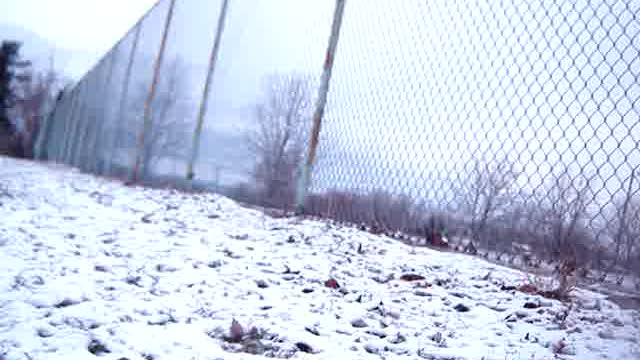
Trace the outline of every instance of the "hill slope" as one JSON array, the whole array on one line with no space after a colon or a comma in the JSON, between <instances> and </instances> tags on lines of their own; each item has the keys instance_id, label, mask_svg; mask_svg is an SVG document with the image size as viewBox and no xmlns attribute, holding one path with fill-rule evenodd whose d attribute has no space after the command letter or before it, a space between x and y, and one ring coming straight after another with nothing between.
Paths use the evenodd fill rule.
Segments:
<instances>
[{"instance_id":1,"label":"hill slope","mask_svg":"<svg viewBox=\"0 0 640 360\"><path fill-rule=\"evenodd\" d=\"M270 357L309 359L548 359L640 359L640 313L621 309L601 296L578 289L570 304L510 290L508 286L526 283L527 275L463 255L412 248L385 238L322 222L293 219L272 219L217 195L192 195L169 191L125 187L118 183L78 173L67 168L0 158L0 349L7 359L87 359L97 355L104 359L242 359ZM422 275L422 280L404 281L401 275Z\"/></svg>"}]
</instances>

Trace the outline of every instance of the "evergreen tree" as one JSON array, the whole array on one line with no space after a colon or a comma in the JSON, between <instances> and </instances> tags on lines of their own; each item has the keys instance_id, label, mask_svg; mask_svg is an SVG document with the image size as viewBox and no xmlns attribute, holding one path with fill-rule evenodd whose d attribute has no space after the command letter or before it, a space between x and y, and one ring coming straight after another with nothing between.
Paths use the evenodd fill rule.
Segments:
<instances>
[{"instance_id":1,"label":"evergreen tree","mask_svg":"<svg viewBox=\"0 0 640 360\"><path fill-rule=\"evenodd\" d=\"M7 133L12 131L12 127L9 118L8 111L13 105L15 101L15 95L12 88L12 84L15 77L15 65L18 60L20 45L20 43L12 41L3 41L0 47L0 132Z\"/></svg>"},{"instance_id":2,"label":"evergreen tree","mask_svg":"<svg viewBox=\"0 0 640 360\"><path fill-rule=\"evenodd\" d=\"M14 86L16 82L21 82L25 80L25 75L16 71L30 66L29 61L21 61L19 53L21 43L14 41L3 41L0 47L0 142L6 142L0 145L0 149L10 147L16 145L6 143L13 140L14 127L9 117L9 111L15 104L18 99Z\"/></svg>"}]
</instances>

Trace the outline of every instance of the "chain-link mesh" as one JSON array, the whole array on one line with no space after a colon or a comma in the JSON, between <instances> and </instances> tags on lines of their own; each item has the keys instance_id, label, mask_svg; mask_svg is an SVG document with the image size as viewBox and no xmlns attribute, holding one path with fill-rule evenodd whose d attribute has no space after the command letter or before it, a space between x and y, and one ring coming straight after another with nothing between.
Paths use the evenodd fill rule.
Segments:
<instances>
[{"instance_id":1,"label":"chain-link mesh","mask_svg":"<svg viewBox=\"0 0 640 360\"><path fill-rule=\"evenodd\" d=\"M345 17L326 116L323 122L319 161L314 172L314 189L321 194L313 211L333 217L365 222L386 230L404 230L435 238L445 230L474 238L486 246L509 246L516 241L543 241L550 255L560 255L567 242L609 241L618 235L619 206L633 200L627 211L624 237L638 237L640 228L630 226L631 220L640 217L637 179L640 162L639 86L640 4L636 2L539 1L493 2L489 1L461 2L443 0L426 2L350 1Z\"/></svg>"},{"instance_id":2,"label":"chain-link mesh","mask_svg":"<svg viewBox=\"0 0 640 360\"><path fill-rule=\"evenodd\" d=\"M359 223L380 231L401 231L439 244L444 236L472 240L475 246L502 251L516 243L527 245L544 255L588 257L585 249L601 255L614 248L615 260L640 264L640 1L429 1L347 0L336 59L324 58L335 5L330 1L258 0L210 1L162 0L56 106L47 147L47 156L91 172L169 184L184 183L190 158L195 158L195 179L188 185L221 192L241 200L291 210L297 191L304 196L306 213ZM323 66L334 66L310 186L299 179L306 154ZM203 132L193 136L201 113ZM219 53L212 51L216 33L220 39ZM210 94L202 99L206 80L210 78ZM220 13L226 2L229 12Z\"/></svg>"}]
</instances>

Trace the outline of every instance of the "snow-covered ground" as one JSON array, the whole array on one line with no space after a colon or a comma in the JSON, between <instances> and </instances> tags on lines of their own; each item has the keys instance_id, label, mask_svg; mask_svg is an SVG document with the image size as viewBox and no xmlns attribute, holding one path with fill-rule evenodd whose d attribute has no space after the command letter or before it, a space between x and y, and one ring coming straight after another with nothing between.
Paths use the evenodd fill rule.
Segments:
<instances>
[{"instance_id":1,"label":"snow-covered ground","mask_svg":"<svg viewBox=\"0 0 640 360\"><path fill-rule=\"evenodd\" d=\"M268 357L307 359L599 359L640 359L640 312L622 309L595 293L579 289L569 304L504 288L533 281L525 274L464 255L410 247L390 239L318 221L271 218L218 195L193 195L170 191L126 187L116 182L85 175L61 166L45 165L0 158L0 353L4 359L198 359L246 359ZM406 281L399 278L410 273L426 277L422 281ZM325 285L328 279L335 279L340 288ZM233 327L237 340L230 335L233 318L239 323Z\"/></svg>"}]
</instances>

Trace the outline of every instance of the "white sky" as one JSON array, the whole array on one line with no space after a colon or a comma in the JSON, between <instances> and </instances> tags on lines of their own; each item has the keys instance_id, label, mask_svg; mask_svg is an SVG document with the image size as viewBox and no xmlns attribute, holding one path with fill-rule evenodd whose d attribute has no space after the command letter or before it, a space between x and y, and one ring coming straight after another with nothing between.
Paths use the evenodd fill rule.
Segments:
<instances>
[{"instance_id":1,"label":"white sky","mask_svg":"<svg viewBox=\"0 0 640 360\"><path fill-rule=\"evenodd\" d=\"M156 0L0 0L0 23L17 25L34 32L46 39L51 41L54 45L72 50L87 50L91 52L101 54L105 52L134 25L137 20L154 4Z\"/></svg>"}]
</instances>

